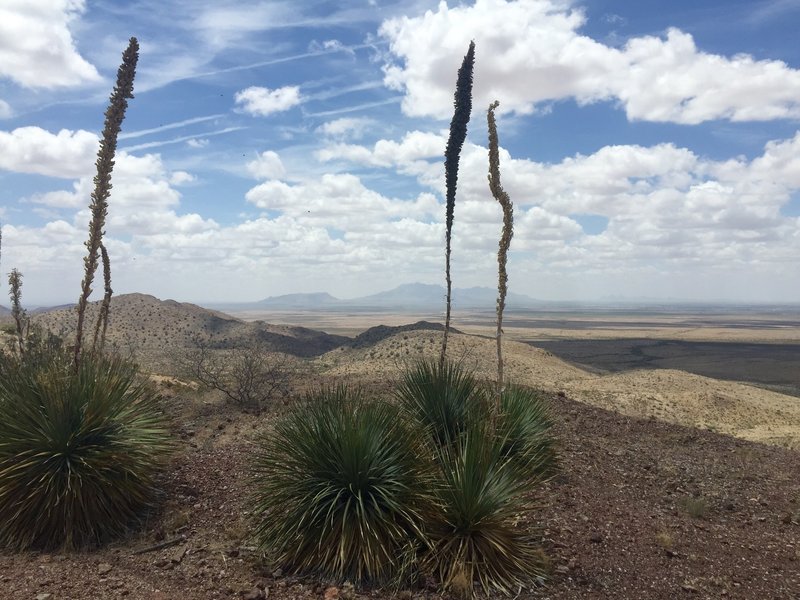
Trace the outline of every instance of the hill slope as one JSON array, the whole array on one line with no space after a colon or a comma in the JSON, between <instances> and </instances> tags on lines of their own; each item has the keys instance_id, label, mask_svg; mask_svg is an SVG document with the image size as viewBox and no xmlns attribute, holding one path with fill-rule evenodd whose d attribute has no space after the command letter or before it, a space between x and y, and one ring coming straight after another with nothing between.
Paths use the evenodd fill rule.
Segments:
<instances>
[{"instance_id":1,"label":"hill slope","mask_svg":"<svg viewBox=\"0 0 800 600\"><path fill-rule=\"evenodd\" d=\"M270 325L261 321L245 322L220 312L206 309L196 305L168 300L162 301L146 294L127 294L114 297L111 304L107 343L124 351L132 351L148 365L177 350L191 346L198 339L216 348L229 348L257 341L265 343L269 349L306 357L321 354L350 341L348 338L300 327ZM74 307L46 312L33 318L36 322L67 338L74 336L76 319ZM87 313L88 328L85 333L91 341L99 303L90 303Z\"/></svg>"},{"instance_id":2,"label":"hill slope","mask_svg":"<svg viewBox=\"0 0 800 600\"><path fill-rule=\"evenodd\" d=\"M713 379L675 370L644 370L604 375L593 374L568 363L543 350L521 342L503 342L506 380L554 392L564 392L576 400L631 416L657 419L686 426L713 430L746 439L800 449L800 403L797 398L745 384ZM441 342L441 334L433 331L406 331L383 337L371 345L336 349L316 359L328 375L380 382L398 376L405 364L420 357L437 357ZM463 363L482 377L492 380L496 375L496 345L495 340L456 333L449 344L449 357Z\"/></svg>"}]
</instances>

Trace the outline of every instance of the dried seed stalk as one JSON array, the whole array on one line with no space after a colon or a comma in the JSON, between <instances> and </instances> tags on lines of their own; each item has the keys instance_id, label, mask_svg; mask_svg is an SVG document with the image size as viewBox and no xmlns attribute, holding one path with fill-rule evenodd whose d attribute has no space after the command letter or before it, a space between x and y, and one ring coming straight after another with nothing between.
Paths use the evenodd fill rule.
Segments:
<instances>
[{"instance_id":1,"label":"dried seed stalk","mask_svg":"<svg viewBox=\"0 0 800 600\"><path fill-rule=\"evenodd\" d=\"M513 234L513 205L510 198L502 187L500 179L498 138L494 111L499 106L499 102L495 101L490 105L487 113L489 145L489 172L488 177L489 187L493 196L501 205L503 212L503 224L497 257L498 265L497 331L496 332L498 372L497 386L498 399L504 388L504 382L502 350L502 323L506 300L508 279L507 272L507 256Z\"/></svg>"}]
</instances>

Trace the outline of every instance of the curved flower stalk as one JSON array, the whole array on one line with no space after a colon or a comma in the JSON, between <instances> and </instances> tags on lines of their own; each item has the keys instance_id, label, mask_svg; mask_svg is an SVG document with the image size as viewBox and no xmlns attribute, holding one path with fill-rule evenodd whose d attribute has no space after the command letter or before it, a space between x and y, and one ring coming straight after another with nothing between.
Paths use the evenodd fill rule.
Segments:
<instances>
[{"instance_id":1,"label":"curved flower stalk","mask_svg":"<svg viewBox=\"0 0 800 600\"><path fill-rule=\"evenodd\" d=\"M513 205L510 198L502 187L500 180L498 138L494 111L499 106L499 102L495 101L490 105L487 113L489 145L489 172L488 177L489 187L494 197L501 205L503 212L503 224L497 257L498 266L497 330L496 330L498 373L497 385L498 397L502 394L504 387L502 349L502 323L507 293L507 256L513 234Z\"/></svg>"}]
</instances>

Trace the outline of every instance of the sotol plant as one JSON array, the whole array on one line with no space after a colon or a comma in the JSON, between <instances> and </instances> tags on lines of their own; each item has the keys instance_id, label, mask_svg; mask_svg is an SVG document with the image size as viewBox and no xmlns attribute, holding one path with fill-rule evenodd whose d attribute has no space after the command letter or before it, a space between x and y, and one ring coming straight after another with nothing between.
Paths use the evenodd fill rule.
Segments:
<instances>
[{"instance_id":1,"label":"sotol plant","mask_svg":"<svg viewBox=\"0 0 800 600\"><path fill-rule=\"evenodd\" d=\"M258 520L255 533L261 546L277 564L294 571L320 572L329 577L384 581L398 577L398 555L405 555L421 536L421 490L425 489L416 438L397 409L389 403L367 399L358 391L340 387L310 395L304 403L296 405L276 426L274 432L262 440L256 458L254 473L255 509Z\"/></svg>"},{"instance_id":2,"label":"sotol plant","mask_svg":"<svg viewBox=\"0 0 800 600\"><path fill-rule=\"evenodd\" d=\"M168 421L154 387L140 378L136 366L116 356L107 356L100 352L81 353L81 336L85 311L99 251L103 254L106 294L95 331L101 346L111 296L109 261L101 241L117 134L131 90L138 46L132 37L120 68L97 161L98 173L92 198L92 217L79 312L79 326L74 350L65 348L58 338L36 330L25 332L24 352L12 354L0 353L0 515L0 546L19 549L91 546L123 533L150 506L155 496L155 479L172 446L167 425ZM22 276L12 271L12 302L20 316L19 293Z\"/></svg>"},{"instance_id":3,"label":"sotol plant","mask_svg":"<svg viewBox=\"0 0 800 600\"><path fill-rule=\"evenodd\" d=\"M61 346L37 352L37 361L23 361L12 368L4 368L0 388L0 515L0 546L17 549L91 546L117 536L133 524L154 499L154 477L170 450L169 435L157 393L150 384L138 381L135 367L119 359L93 355L80 363L77 371L73 370L69 354Z\"/></svg>"},{"instance_id":4,"label":"sotol plant","mask_svg":"<svg viewBox=\"0 0 800 600\"><path fill-rule=\"evenodd\" d=\"M446 259L445 263L446 285L446 308L445 327L440 359L440 366L444 365L451 318L451 295L452 291L451 270L451 245L452 231L460 155L467 134L467 130L472 108L472 93L475 43L471 42L458 73L454 101L454 113L450 126L450 131L445 153L446 207Z\"/></svg>"}]
</instances>

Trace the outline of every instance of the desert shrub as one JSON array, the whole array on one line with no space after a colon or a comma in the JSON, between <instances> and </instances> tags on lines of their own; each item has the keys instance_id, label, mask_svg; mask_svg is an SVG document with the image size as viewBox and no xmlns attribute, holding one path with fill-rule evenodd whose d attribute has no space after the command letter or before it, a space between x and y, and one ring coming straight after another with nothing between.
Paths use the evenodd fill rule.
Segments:
<instances>
[{"instance_id":1,"label":"desert shrub","mask_svg":"<svg viewBox=\"0 0 800 600\"><path fill-rule=\"evenodd\" d=\"M255 534L263 550L280 565L293 571L316 571L331 577L381 581L398 577L398 556L408 555L408 550L420 537L424 467L420 464L414 436L397 408L388 403L367 400L359 391L340 387L318 392L292 408L276 425L274 431L261 440L255 461L254 477L256 526Z\"/></svg>"},{"instance_id":2,"label":"desert shrub","mask_svg":"<svg viewBox=\"0 0 800 600\"><path fill-rule=\"evenodd\" d=\"M171 447L166 422L157 394L150 385L138 379L136 366L119 359L86 352L76 371L70 352L49 338L30 344L24 358L6 355L2 360L2 378L0 382L0 515L0 546L17 549L36 548L73 548L95 545L121 534L141 516L154 500L156 475Z\"/></svg>"},{"instance_id":3,"label":"desert shrub","mask_svg":"<svg viewBox=\"0 0 800 600\"><path fill-rule=\"evenodd\" d=\"M530 479L522 475L515 461L507 455L504 439L496 434L492 421L473 421L455 443L437 449L435 463L437 467L434 489L437 512L426 526L430 549L421 563L447 588L463 596L471 596L476 581L487 595L493 592L510 593L543 577L546 560L534 537L516 526L517 517L525 508L525 495L531 490Z\"/></svg>"},{"instance_id":4,"label":"desert shrub","mask_svg":"<svg viewBox=\"0 0 800 600\"><path fill-rule=\"evenodd\" d=\"M486 417L489 408L485 393L474 376L460 365L449 361L442 362L429 360L421 360L411 364L405 371L396 391L397 400L404 410L427 433L437 446L447 445L457 439L465 430L470 419L482 419Z\"/></svg>"},{"instance_id":5,"label":"desert shrub","mask_svg":"<svg viewBox=\"0 0 800 600\"><path fill-rule=\"evenodd\" d=\"M248 410L259 412L268 406L273 401L286 398L290 391L291 381L294 371L294 366L289 356L285 354L271 351L264 345L257 342L239 345L226 351L212 349L209 344L200 339L195 339L192 346L176 358L176 366L179 372L197 381L207 388L221 392L226 399Z\"/></svg>"},{"instance_id":6,"label":"desert shrub","mask_svg":"<svg viewBox=\"0 0 800 600\"><path fill-rule=\"evenodd\" d=\"M509 593L522 585L534 583L544 575L546 559L530 534L515 527L519 514L525 511L529 495L553 473L555 460L546 403L535 391L510 385L501 393L498 404L491 401L491 390L481 385L469 370L447 361L443 364L430 360L413 364L406 372L397 390L398 403L416 425L415 432L422 437L423 455L419 464L432 464L433 512L425 514L426 550L421 560L421 567L435 576L443 586L463 595L472 595L474 581L487 593L496 592Z\"/></svg>"},{"instance_id":7,"label":"desert shrub","mask_svg":"<svg viewBox=\"0 0 800 600\"><path fill-rule=\"evenodd\" d=\"M289 410L259 444L254 467L255 536L266 555L286 569L320 573L327 577L377 581L408 579L422 572L433 576L446 588L471 596L475 581L485 593L508 592L536 582L544 573L546 560L531 533L516 526L520 514L527 510L531 492L553 471L554 457L545 402L533 391L509 385L497 404L490 400L490 391L459 365L431 360L412 364L396 390L396 403L365 399L360 392L343 388L318 392Z\"/></svg>"}]
</instances>

